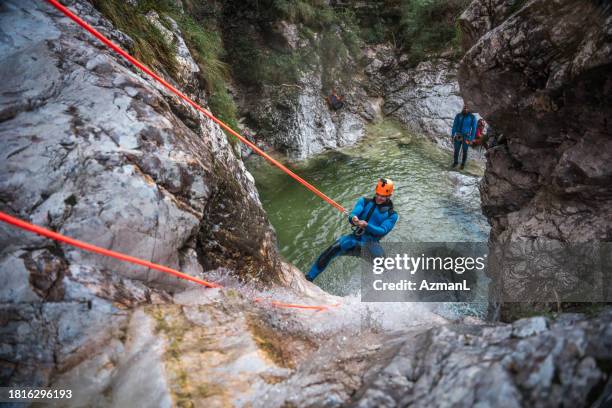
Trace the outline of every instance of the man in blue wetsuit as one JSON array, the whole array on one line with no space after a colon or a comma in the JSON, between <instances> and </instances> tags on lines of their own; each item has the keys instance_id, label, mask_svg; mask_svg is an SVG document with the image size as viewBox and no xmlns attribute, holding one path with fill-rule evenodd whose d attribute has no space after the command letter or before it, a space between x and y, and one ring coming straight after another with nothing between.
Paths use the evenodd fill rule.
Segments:
<instances>
[{"instance_id":1,"label":"man in blue wetsuit","mask_svg":"<svg viewBox=\"0 0 612 408\"><path fill-rule=\"evenodd\" d=\"M469 146L473 141L476 135L477 129L477 123L475 115L468 111L468 105L464 105L462 111L455 116L451 134L454 146L454 159L452 167L453 169L457 166L459 159L459 153L461 149L463 151L460 169L464 169L467 159Z\"/></svg>"},{"instance_id":2,"label":"man in blue wetsuit","mask_svg":"<svg viewBox=\"0 0 612 408\"><path fill-rule=\"evenodd\" d=\"M322 272L335 257L342 255L360 256L363 247L367 250L369 256L373 258L384 256L384 252L378 241L389 233L397 223L398 215L394 210L391 198L395 187L391 180L382 178L378 181L374 198L360 198L348 218L349 223L353 226L353 234L342 236L323 252L317 259L306 276L307 280L312 281Z\"/></svg>"}]
</instances>

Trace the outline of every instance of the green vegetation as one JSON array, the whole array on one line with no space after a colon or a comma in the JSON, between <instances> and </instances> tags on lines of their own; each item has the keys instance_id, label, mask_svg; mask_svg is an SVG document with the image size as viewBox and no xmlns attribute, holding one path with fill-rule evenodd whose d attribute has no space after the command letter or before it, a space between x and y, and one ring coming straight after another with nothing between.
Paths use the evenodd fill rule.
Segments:
<instances>
[{"instance_id":1,"label":"green vegetation","mask_svg":"<svg viewBox=\"0 0 612 408\"><path fill-rule=\"evenodd\" d=\"M363 42L355 13L349 9L335 9L328 5L322 0L273 0L276 11L280 17L296 24L303 24L306 28L304 35L309 41L312 46L311 52L316 52L320 57L324 75L323 76L324 87L332 87L332 77L342 82L349 80L350 74L355 67L348 65L351 61L358 61L360 57L360 48ZM316 31L319 35L320 41L314 40Z\"/></svg>"},{"instance_id":2,"label":"green vegetation","mask_svg":"<svg viewBox=\"0 0 612 408\"><path fill-rule=\"evenodd\" d=\"M461 41L457 19L471 0L399 0L399 17L384 12L385 5L374 6L357 16L353 8L334 8L327 6L323 0L272 0L271 13L277 18L281 18L306 27L318 33L321 39L316 45L321 56L324 72L336 70L340 74L346 72L346 67L341 64L352 56L356 61L362 43L373 44L390 41L396 46L406 50L412 62L416 63L430 56L445 52L458 57ZM525 0L515 0L519 4Z\"/></svg>"},{"instance_id":3,"label":"green vegetation","mask_svg":"<svg viewBox=\"0 0 612 408\"><path fill-rule=\"evenodd\" d=\"M144 14L139 12L122 0L93 0L94 6L99 10L120 30L132 38L134 42L133 48L129 50L135 57L147 65L152 67L165 69L168 74L172 76L176 76L177 64L175 58L175 48L172 44L168 44L159 30L148 21Z\"/></svg>"},{"instance_id":4,"label":"green vegetation","mask_svg":"<svg viewBox=\"0 0 612 408\"><path fill-rule=\"evenodd\" d=\"M196 20L186 13L181 13L174 1L168 0L140 0L134 7L122 0L94 0L94 6L112 21L114 25L134 40L134 48L130 51L147 65L163 69L172 77L176 79L177 65L175 57L177 44L167 44L162 34L145 16L149 11L154 10L160 15L162 24L168 28L172 28L164 16L169 16L178 23L181 33L201 71L201 78L205 85L209 98L209 107L216 116L234 129L238 128L237 108L227 88L229 77L229 68L222 60L224 53L223 41L215 20L208 17L201 10L207 6L200 2L191 2L194 9L194 15L201 16ZM235 146L236 138L227 133L230 142Z\"/></svg>"},{"instance_id":5,"label":"green vegetation","mask_svg":"<svg viewBox=\"0 0 612 408\"><path fill-rule=\"evenodd\" d=\"M293 23L301 23L312 28L323 28L327 27L335 22L335 17L333 9L327 5L324 0L272 0L270 5L272 13L277 16Z\"/></svg>"},{"instance_id":6,"label":"green vegetation","mask_svg":"<svg viewBox=\"0 0 612 408\"><path fill-rule=\"evenodd\" d=\"M222 38L220 32L217 28L209 29L202 28L210 25L205 22L198 22L185 14L175 14L171 16L179 23L184 39L188 45L193 56L200 67L202 76L206 85L209 96L209 106L213 113L233 129L238 129L237 108L227 88L227 82L229 78L229 67L221 60L224 55L224 50ZM237 141L234 136L226 132L229 142L235 145Z\"/></svg>"},{"instance_id":7,"label":"green vegetation","mask_svg":"<svg viewBox=\"0 0 612 408\"><path fill-rule=\"evenodd\" d=\"M399 0L401 19L396 13L390 17L381 6L356 15L353 8L332 7L324 0L250 0L220 4L199 0L184 1L185 12L180 11L175 0L139 0L135 7L122 0L93 0L95 6L119 28L134 40L131 52L146 64L177 78L176 44L169 44L160 31L145 17L149 11L156 10L164 27L171 28L169 17L176 21L195 60L201 68L200 78L206 89L210 108L214 114L234 129L238 128L237 107L228 90L230 70L235 79L248 86L258 87L288 85L287 91L299 81L302 72L321 68L324 89L349 86L360 66L362 44L390 41L406 50L414 64L430 55L459 49L460 38L456 20L470 0ZM296 24L300 41L308 45L291 49L274 42L279 40L273 24L283 20ZM220 27L222 15L225 22L235 19L240 23L229 27L225 45ZM226 58L232 61L232 68L222 61ZM231 143L235 144L234 136L227 134Z\"/></svg>"},{"instance_id":8,"label":"green vegetation","mask_svg":"<svg viewBox=\"0 0 612 408\"><path fill-rule=\"evenodd\" d=\"M384 42L387 38L388 29L383 20L376 20L367 26L364 26L361 30L361 36L367 44L375 44Z\"/></svg>"},{"instance_id":9,"label":"green vegetation","mask_svg":"<svg viewBox=\"0 0 612 408\"><path fill-rule=\"evenodd\" d=\"M411 60L416 63L424 59L431 54L435 54L445 51L453 51L457 54L460 43L459 30L457 26L457 19L470 2L469 0L402 0L401 9L402 18L400 24L400 38L404 48L408 53Z\"/></svg>"},{"instance_id":10,"label":"green vegetation","mask_svg":"<svg viewBox=\"0 0 612 408\"><path fill-rule=\"evenodd\" d=\"M320 0L246 0L243 6L245 10L259 9L259 13L252 25L266 26L271 21L286 21L298 25L300 40L308 45L293 50L277 46L247 25L232 29L231 42L228 47L233 66L234 77L246 85L257 87L283 84L290 85L299 82L301 72L313 69L319 60L322 67L324 87L331 87L334 82L345 82L350 80L352 71L360 57L360 47L362 43L356 17L351 10L337 10Z\"/></svg>"},{"instance_id":11,"label":"green vegetation","mask_svg":"<svg viewBox=\"0 0 612 408\"><path fill-rule=\"evenodd\" d=\"M519 10L526 4L527 0L514 0L511 4L509 8L508 13L511 14L516 12Z\"/></svg>"},{"instance_id":12,"label":"green vegetation","mask_svg":"<svg viewBox=\"0 0 612 408\"><path fill-rule=\"evenodd\" d=\"M263 47L257 43L256 38L246 31L239 31L232 42L230 51L233 62L233 71L235 78L245 84L253 86L260 86L266 84L273 84L277 85L287 83L294 83L298 81L300 69L310 64L310 52L276 50Z\"/></svg>"}]
</instances>

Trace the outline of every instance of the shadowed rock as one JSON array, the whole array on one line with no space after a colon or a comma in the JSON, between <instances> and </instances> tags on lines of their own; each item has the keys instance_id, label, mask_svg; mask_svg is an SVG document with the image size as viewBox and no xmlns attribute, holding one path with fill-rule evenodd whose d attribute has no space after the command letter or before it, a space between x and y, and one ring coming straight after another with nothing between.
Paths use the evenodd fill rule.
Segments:
<instances>
[{"instance_id":1,"label":"shadowed rock","mask_svg":"<svg viewBox=\"0 0 612 408\"><path fill-rule=\"evenodd\" d=\"M606 2L565 0L550 1L532 0L517 4L506 1L485 2L476 0L461 17L461 27L467 35L467 52L461 62L459 78L463 96L469 104L482 113L503 136L501 143L487 152L487 168L481 187L482 209L492 225L491 243L500 248L511 242L537 239L569 242L612 241L612 149L612 8ZM491 269L492 276L501 278L505 259L502 255ZM501 308L501 316L506 319L511 318L510 308Z\"/></svg>"}]
</instances>

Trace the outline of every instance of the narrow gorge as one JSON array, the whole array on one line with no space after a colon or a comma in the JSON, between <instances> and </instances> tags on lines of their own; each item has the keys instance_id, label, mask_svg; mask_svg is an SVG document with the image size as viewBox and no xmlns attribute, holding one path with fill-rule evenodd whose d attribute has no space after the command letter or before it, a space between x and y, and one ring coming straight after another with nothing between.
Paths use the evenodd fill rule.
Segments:
<instances>
[{"instance_id":1,"label":"narrow gorge","mask_svg":"<svg viewBox=\"0 0 612 408\"><path fill-rule=\"evenodd\" d=\"M304 279L305 269L329 242L348 230L344 216L263 160L205 116L114 53L44 0L1 0L0 7L0 212L56 232L180 271L223 287L208 288L143 267L97 255L0 223L0 387L49 387L72 390L73 398L54 402L54 406L333 407L559 407L608 407L612 396L612 313L608 274L600 301L508 303L495 299L495 284L478 304L360 302L359 262L342 261L313 284ZM397 175L396 205L401 212L395 239L406 242L487 242L493 260L487 272L493 283L509 275L510 244L549 242L610 244L612 232L612 6L603 0L495 0L453 1L430 13L448 29L449 44L434 50L421 49L413 26L420 2L403 1L205 0L62 0L73 12L276 158L348 208L382 175ZM450 128L464 102L487 121L496 140L485 149L473 149L465 172L452 171ZM324 100L334 88L344 97L344 108L332 111ZM326 306L319 311L281 305Z\"/></svg>"}]
</instances>

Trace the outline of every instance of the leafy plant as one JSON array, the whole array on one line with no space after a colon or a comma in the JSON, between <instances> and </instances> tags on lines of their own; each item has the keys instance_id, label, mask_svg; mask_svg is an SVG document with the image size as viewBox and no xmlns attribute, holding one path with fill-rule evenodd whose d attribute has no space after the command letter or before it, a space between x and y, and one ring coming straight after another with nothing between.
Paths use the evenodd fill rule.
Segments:
<instances>
[{"instance_id":1,"label":"leafy plant","mask_svg":"<svg viewBox=\"0 0 612 408\"><path fill-rule=\"evenodd\" d=\"M401 37L403 44L413 62L417 62L423 59L429 54L434 54L446 50L458 49L460 41L458 37L457 20L459 16L469 3L469 0L402 0L401 9L402 18L400 23Z\"/></svg>"},{"instance_id":2,"label":"leafy plant","mask_svg":"<svg viewBox=\"0 0 612 408\"><path fill-rule=\"evenodd\" d=\"M147 65L165 69L168 74L174 77L177 71L177 63L175 57L175 48L173 44L168 44L159 30L147 19L143 13L135 12L131 6L124 1L120 0L93 0L94 6L99 10L120 30L127 34L134 42L133 49L130 50L133 55Z\"/></svg>"},{"instance_id":3,"label":"leafy plant","mask_svg":"<svg viewBox=\"0 0 612 408\"><path fill-rule=\"evenodd\" d=\"M238 124L236 106L227 89L229 78L229 66L222 61L224 50L222 38L214 20L204 21L206 15L201 2L190 2L189 6L193 8L193 14L203 19L198 21L186 13L182 13L174 1L166 0L139 0L136 6L132 6L121 0L94 0L94 5L120 29L130 36L135 42L134 54L146 64L154 66L162 65L171 76L176 77L177 67L175 56L175 47L166 44L162 35L144 16L153 9L163 18L159 19L166 28L171 28L170 23L164 18L165 14L176 21L195 61L199 65L209 98L209 105L212 112L231 127L236 129ZM233 146L236 142L236 138L226 132L228 139Z\"/></svg>"}]
</instances>

